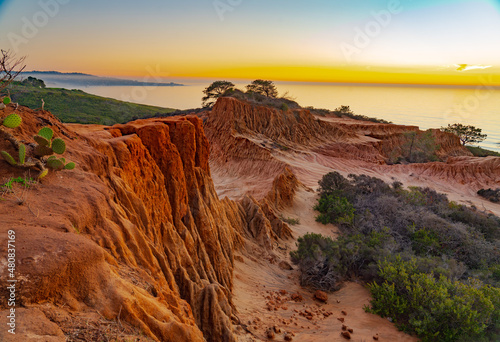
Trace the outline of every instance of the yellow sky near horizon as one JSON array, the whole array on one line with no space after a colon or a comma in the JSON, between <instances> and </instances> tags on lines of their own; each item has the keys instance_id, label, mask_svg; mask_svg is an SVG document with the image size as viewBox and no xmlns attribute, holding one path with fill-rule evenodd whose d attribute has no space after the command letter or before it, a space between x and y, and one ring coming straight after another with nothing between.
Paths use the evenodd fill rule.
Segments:
<instances>
[{"instance_id":1,"label":"yellow sky near horizon","mask_svg":"<svg viewBox=\"0 0 500 342\"><path fill-rule=\"evenodd\" d=\"M68 2L55 0L59 5L48 10L42 8L38 0L0 1L0 31L7 33L0 36L0 48L11 48L20 56L27 56L28 70L80 72L103 76L115 76L139 79L152 76L164 78L261 79L310 82L454 85L500 85L500 0L353 0L348 2L337 0L318 0L313 3L289 0L230 2L236 4L220 12L212 3L193 0L182 2L170 0L145 0L141 2L110 0L105 2L94 0Z\"/></svg>"},{"instance_id":2,"label":"yellow sky near horizon","mask_svg":"<svg viewBox=\"0 0 500 342\"><path fill-rule=\"evenodd\" d=\"M458 66L453 65L436 70L431 70L425 67L406 68L384 67L357 67L347 66L343 67L285 66L267 66L224 68L187 73L174 74L170 76L187 77L202 77L211 78L224 77L230 79L251 79L258 75L262 78L280 81L291 81L337 83L360 83L383 84L448 85L473 86L477 85L492 86L500 86L500 72L496 71L474 70L462 72L457 70Z\"/></svg>"}]
</instances>

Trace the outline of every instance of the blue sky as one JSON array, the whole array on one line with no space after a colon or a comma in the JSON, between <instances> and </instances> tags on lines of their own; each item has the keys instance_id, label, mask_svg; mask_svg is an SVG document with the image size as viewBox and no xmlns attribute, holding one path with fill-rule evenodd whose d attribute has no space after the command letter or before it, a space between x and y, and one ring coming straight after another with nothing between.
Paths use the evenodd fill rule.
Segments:
<instances>
[{"instance_id":1,"label":"blue sky","mask_svg":"<svg viewBox=\"0 0 500 342\"><path fill-rule=\"evenodd\" d=\"M225 75L246 77L253 72L261 73L274 67L277 76L303 68L296 76L302 80L306 78L306 68L310 68L312 74L320 74L320 69L371 70L402 72L417 69L421 72L456 69L455 65L464 64L490 66L488 72L497 72L500 59L500 1L496 0L400 0L312 0L308 1L270 0L146 0L141 2L129 0L42 0L0 1L0 33L0 48L13 49L20 55L28 55L28 69L78 71L106 75L142 75L147 67L159 65L166 75L185 76L207 76ZM359 32L366 33L370 28L375 29L366 46L356 46L356 38ZM397 8L397 13L391 13L387 25L377 27L377 16L387 13L392 8ZM27 38L23 31L27 22L34 23L37 19L36 33ZM41 4L56 4L57 10L44 17L42 12L47 12Z\"/></svg>"}]
</instances>

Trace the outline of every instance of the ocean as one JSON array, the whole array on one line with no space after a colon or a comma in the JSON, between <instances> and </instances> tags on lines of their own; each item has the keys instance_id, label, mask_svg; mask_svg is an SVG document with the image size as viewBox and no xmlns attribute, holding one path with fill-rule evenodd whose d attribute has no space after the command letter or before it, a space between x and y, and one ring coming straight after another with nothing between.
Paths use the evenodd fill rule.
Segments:
<instances>
[{"instance_id":1,"label":"ocean","mask_svg":"<svg viewBox=\"0 0 500 342\"><path fill-rule=\"evenodd\" d=\"M317 108L334 109L342 105L347 105L357 114L384 119L396 124L415 125L422 129L437 128L453 123L463 123L481 128L488 138L479 146L500 152L500 133L500 89L483 86L465 88L417 86L361 85L329 84L318 83L275 82L281 95L286 92L302 106L313 106ZM116 86L106 86L74 87L89 93L121 100L151 105L181 109L197 108L201 106L202 92L213 80L170 79L166 82L173 82L186 84L180 87ZM238 88L243 89L251 81L232 80ZM47 83L47 86L58 86L73 89L67 85Z\"/></svg>"}]
</instances>

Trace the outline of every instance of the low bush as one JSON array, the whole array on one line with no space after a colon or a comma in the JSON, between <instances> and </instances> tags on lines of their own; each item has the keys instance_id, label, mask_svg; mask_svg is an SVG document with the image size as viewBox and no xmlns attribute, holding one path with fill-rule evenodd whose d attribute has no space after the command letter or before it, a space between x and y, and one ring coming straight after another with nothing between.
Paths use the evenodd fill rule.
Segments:
<instances>
[{"instance_id":1,"label":"low bush","mask_svg":"<svg viewBox=\"0 0 500 342\"><path fill-rule=\"evenodd\" d=\"M321 214L316 217L316 221L320 222L324 224L331 223L337 223L352 224L354 217L354 208L347 198L333 195L328 195L320 197L318 204L313 208L321 213Z\"/></svg>"},{"instance_id":2,"label":"low bush","mask_svg":"<svg viewBox=\"0 0 500 342\"><path fill-rule=\"evenodd\" d=\"M499 324L500 305L500 289L485 285L478 281L470 279L466 282L452 281L443 276L436 278L431 274L418 272L415 261L403 261L399 256L390 261L386 260L379 262L379 281L368 284L372 294L371 307L366 307L367 311L387 317L391 317L402 330L415 334L425 341L470 341L485 337L491 332L497 329Z\"/></svg>"},{"instance_id":3,"label":"low bush","mask_svg":"<svg viewBox=\"0 0 500 342\"><path fill-rule=\"evenodd\" d=\"M490 188L488 189L480 189L477 193L477 194L486 199L494 203L496 203L500 202L500 188L498 188L494 190Z\"/></svg>"},{"instance_id":4,"label":"low bush","mask_svg":"<svg viewBox=\"0 0 500 342\"><path fill-rule=\"evenodd\" d=\"M299 225L300 223L300 219L296 218L286 217L280 216L280 219L284 222L291 225Z\"/></svg>"},{"instance_id":5,"label":"low bush","mask_svg":"<svg viewBox=\"0 0 500 342\"><path fill-rule=\"evenodd\" d=\"M375 266L378 259L387 255L384 251L391 250L388 246L394 242L386 230L378 233L374 232L368 235L357 234L353 235L344 235L335 240L325 237L320 234L309 233L299 238L297 244L298 250L291 252L291 258L293 263L298 265L301 272L300 281L302 286L311 286L316 289L321 289L329 291L337 290L340 283L346 279L357 277L368 279L375 277Z\"/></svg>"},{"instance_id":6,"label":"low bush","mask_svg":"<svg viewBox=\"0 0 500 342\"><path fill-rule=\"evenodd\" d=\"M405 331L416 334L425 341L485 341L499 335L500 293L500 218L448 200L446 196L428 188L413 187L405 188L398 182L389 185L379 179L363 175L350 175L346 178L335 171L324 176L319 183L320 199L315 207L320 213L318 217L319 222L337 224L342 233L336 240L316 234L310 234L298 239L298 250L291 253L292 261L298 265L301 272L301 284L324 290L337 290L343 280L357 277L369 282L373 297L371 312L390 317Z\"/></svg>"},{"instance_id":7,"label":"low bush","mask_svg":"<svg viewBox=\"0 0 500 342\"><path fill-rule=\"evenodd\" d=\"M474 156L478 157L482 157L493 156L500 157L500 153L495 151L488 150L477 146L465 146Z\"/></svg>"}]
</instances>

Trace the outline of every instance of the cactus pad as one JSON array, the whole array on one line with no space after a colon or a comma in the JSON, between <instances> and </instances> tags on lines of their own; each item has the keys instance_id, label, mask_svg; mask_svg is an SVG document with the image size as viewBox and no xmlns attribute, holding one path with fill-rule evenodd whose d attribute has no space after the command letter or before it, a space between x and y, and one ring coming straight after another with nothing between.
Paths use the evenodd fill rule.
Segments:
<instances>
[{"instance_id":1,"label":"cactus pad","mask_svg":"<svg viewBox=\"0 0 500 342\"><path fill-rule=\"evenodd\" d=\"M52 149L46 146L37 146L34 151L35 155L39 157L41 157L45 156L50 155L53 153Z\"/></svg>"},{"instance_id":2,"label":"cactus pad","mask_svg":"<svg viewBox=\"0 0 500 342\"><path fill-rule=\"evenodd\" d=\"M3 100L3 104L6 105L10 104L11 102L11 101L10 97L4 97Z\"/></svg>"},{"instance_id":3,"label":"cactus pad","mask_svg":"<svg viewBox=\"0 0 500 342\"><path fill-rule=\"evenodd\" d=\"M5 151L1 151L0 153L5 160L11 165L13 166L17 165L17 163L14 159L9 153Z\"/></svg>"},{"instance_id":4,"label":"cactus pad","mask_svg":"<svg viewBox=\"0 0 500 342\"><path fill-rule=\"evenodd\" d=\"M52 145L52 149L55 153L59 154L63 154L64 153L66 149L66 145L64 141L65 140L59 139L61 138L57 138L53 140Z\"/></svg>"},{"instance_id":5,"label":"cactus pad","mask_svg":"<svg viewBox=\"0 0 500 342\"><path fill-rule=\"evenodd\" d=\"M44 138L49 141L52 139L54 133L52 129L48 127L43 127L38 133L38 135Z\"/></svg>"},{"instance_id":6,"label":"cactus pad","mask_svg":"<svg viewBox=\"0 0 500 342\"><path fill-rule=\"evenodd\" d=\"M24 165L25 161L26 153L26 146L24 144L20 144L19 149L19 163L20 165Z\"/></svg>"},{"instance_id":7,"label":"cactus pad","mask_svg":"<svg viewBox=\"0 0 500 342\"><path fill-rule=\"evenodd\" d=\"M43 170L42 170L38 177L40 179L41 179L47 175L49 171L47 170L49 169L45 169Z\"/></svg>"},{"instance_id":8,"label":"cactus pad","mask_svg":"<svg viewBox=\"0 0 500 342\"><path fill-rule=\"evenodd\" d=\"M11 128L15 128L19 126L21 124L22 120L20 116L16 114L11 114L4 119L3 124L6 127Z\"/></svg>"},{"instance_id":9,"label":"cactus pad","mask_svg":"<svg viewBox=\"0 0 500 342\"><path fill-rule=\"evenodd\" d=\"M47 140L46 138L39 135L35 135L37 136L34 136L34 140L41 146L47 146L47 148L50 144L50 140Z\"/></svg>"},{"instance_id":10,"label":"cactus pad","mask_svg":"<svg viewBox=\"0 0 500 342\"><path fill-rule=\"evenodd\" d=\"M73 162L71 162L65 165L65 169L69 170L73 170L76 166L77 165Z\"/></svg>"},{"instance_id":11,"label":"cactus pad","mask_svg":"<svg viewBox=\"0 0 500 342\"><path fill-rule=\"evenodd\" d=\"M47 161L47 166L55 170L60 170L64 168L64 164L58 159L51 159Z\"/></svg>"}]
</instances>

